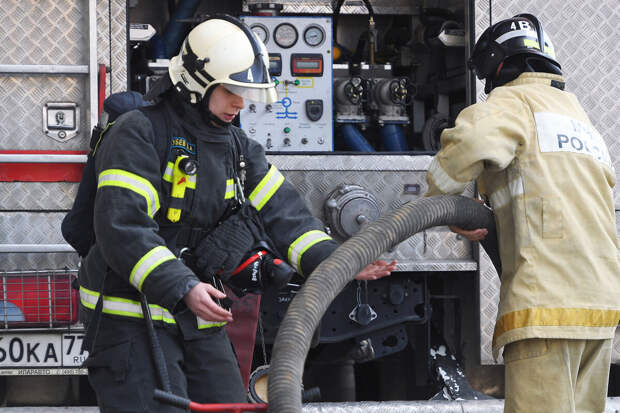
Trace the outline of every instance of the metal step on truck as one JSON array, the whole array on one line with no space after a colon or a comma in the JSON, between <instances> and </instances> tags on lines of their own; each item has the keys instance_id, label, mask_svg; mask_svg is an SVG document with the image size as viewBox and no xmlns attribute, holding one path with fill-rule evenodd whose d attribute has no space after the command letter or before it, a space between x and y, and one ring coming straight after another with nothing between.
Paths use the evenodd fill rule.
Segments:
<instances>
[{"instance_id":1,"label":"metal step on truck","mask_svg":"<svg viewBox=\"0 0 620 413\"><path fill-rule=\"evenodd\" d=\"M188 30L204 16L224 12L241 18L266 45L280 101L269 105L247 102L237 121L249 136L264 146L269 160L295 185L315 216L319 217L336 240L343 242L370 222L427 192L426 172L439 145L439 136L463 108L485 98L484 87L465 67L476 37L491 23L524 12L537 14L553 38L566 75L567 89L577 94L606 142L616 170L620 170L620 145L614 133L620 129L619 6L617 0L586 2L571 0L287 0L275 1L235 0L218 2L191 0L2 0L0 7L0 397L4 405L93 405L95 401L81 364L88 355L80 348L85 332L78 319L79 295L75 289L79 258L61 237L60 222L73 203L87 154L91 130L97 122L104 98L113 93L129 90L145 93L163 73ZM382 256L399 262L394 275L374 282L353 282L340 293L323 318L306 361L304 384L309 400L329 402L448 399L503 396L502 361L492 359L491 344L499 294L499 278L485 250L442 227L419 232ZM275 333L296 290L268 291L260 299L259 318L251 323L252 344L242 364L250 381L250 393L260 400L260 380L269 363ZM612 366L610 391L619 396L617 366ZM611 362L620 364L620 337L618 333ZM620 192L615 194L616 212L620 206ZM475 195L473 183L465 194Z\"/></svg>"}]
</instances>

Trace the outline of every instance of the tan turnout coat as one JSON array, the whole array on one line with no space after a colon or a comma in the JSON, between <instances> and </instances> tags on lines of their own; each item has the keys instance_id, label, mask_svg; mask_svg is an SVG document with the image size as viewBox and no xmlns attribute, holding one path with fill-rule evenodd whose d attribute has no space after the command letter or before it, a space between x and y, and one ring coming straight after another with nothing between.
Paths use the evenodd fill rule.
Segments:
<instances>
[{"instance_id":1,"label":"tan turnout coat","mask_svg":"<svg viewBox=\"0 0 620 413\"><path fill-rule=\"evenodd\" d=\"M615 175L606 145L574 95L551 85L563 81L561 76L541 73L524 73L511 82L492 91L487 101L467 107L457 117L455 127L444 131L441 137L441 149L434 159L428 172L429 195L461 193L469 181L477 179L479 193L489 201L496 215L503 272L501 282L500 303L493 341L493 353L496 358L502 346L515 341L530 338L608 339L613 337L620 317L620 275L612 188L615 183Z\"/></svg>"}]
</instances>

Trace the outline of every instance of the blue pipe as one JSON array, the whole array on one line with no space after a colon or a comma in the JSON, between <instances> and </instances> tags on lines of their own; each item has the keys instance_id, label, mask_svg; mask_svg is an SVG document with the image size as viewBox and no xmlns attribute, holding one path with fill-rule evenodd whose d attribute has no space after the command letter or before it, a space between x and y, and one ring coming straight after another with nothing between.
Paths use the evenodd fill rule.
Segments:
<instances>
[{"instance_id":1,"label":"blue pipe","mask_svg":"<svg viewBox=\"0 0 620 413\"><path fill-rule=\"evenodd\" d=\"M374 149L359 131L353 124L344 124L341 129L344 139L345 145L352 150L358 152L374 152Z\"/></svg>"},{"instance_id":2,"label":"blue pipe","mask_svg":"<svg viewBox=\"0 0 620 413\"><path fill-rule=\"evenodd\" d=\"M182 0L179 4L170 19L163 35L166 53L167 57L169 58L177 54L186 34L187 23L176 21L179 19L187 19L193 17L199 5L201 0Z\"/></svg>"},{"instance_id":3,"label":"blue pipe","mask_svg":"<svg viewBox=\"0 0 620 413\"><path fill-rule=\"evenodd\" d=\"M400 125L392 124L387 124L381 128L381 136L383 141L383 145L386 151L397 152L403 152L408 151L407 143L401 127Z\"/></svg>"}]
</instances>

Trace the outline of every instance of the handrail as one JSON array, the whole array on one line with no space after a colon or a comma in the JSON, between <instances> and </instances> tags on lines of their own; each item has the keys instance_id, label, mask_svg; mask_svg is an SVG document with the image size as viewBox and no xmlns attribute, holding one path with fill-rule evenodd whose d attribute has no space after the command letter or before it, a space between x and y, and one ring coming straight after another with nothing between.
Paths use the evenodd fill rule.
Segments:
<instances>
[{"instance_id":1,"label":"handrail","mask_svg":"<svg viewBox=\"0 0 620 413\"><path fill-rule=\"evenodd\" d=\"M83 154L14 154L0 154L0 163L87 163L87 155Z\"/></svg>"},{"instance_id":2,"label":"handrail","mask_svg":"<svg viewBox=\"0 0 620 413\"><path fill-rule=\"evenodd\" d=\"M0 244L0 253L73 253L76 251L68 244Z\"/></svg>"}]
</instances>

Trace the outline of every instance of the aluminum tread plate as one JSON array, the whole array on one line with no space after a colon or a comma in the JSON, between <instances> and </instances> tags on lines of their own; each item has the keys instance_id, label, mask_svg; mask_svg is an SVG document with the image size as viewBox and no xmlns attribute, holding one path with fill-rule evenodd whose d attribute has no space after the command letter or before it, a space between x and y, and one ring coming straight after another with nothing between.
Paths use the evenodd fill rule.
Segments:
<instances>
[{"instance_id":1,"label":"aluminum tread plate","mask_svg":"<svg viewBox=\"0 0 620 413\"><path fill-rule=\"evenodd\" d=\"M106 96L118 92L127 90L127 75L128 57L127 34L127 9L126 0L97 0L97 7L98 57L97 62L106 65L110 70L106 79Z\"/></svg>"},{"instance_id":2,"label":"aluminum tread plate","mask_svg":"<svg viewBox=\"0 0 620 413\"><path fill-rule=\"evenodd\" d=\"M0 212L0 244L65 244L60 231L60 224L65 214L64 212ZM78 253L0 253L0 271L59 269L65 268L74 269L78 268Z\"/></svg>"},{"instance_id":3,"label":"aluminum tread plate","mask_svg":"<svg viewBox=\"0 0 620 413\"><path fill-rule=\"evenodd\" d=\"M0 186L0 197L3 201L0 205L0 211L11 211L22 210L34 211L57 210L68 210L72 207L78 188L79 183L67 183L63 182L55 183L25 182L3 182Z\"/></svg>"},{"instance_id":4,"label":"aluminum tread plate","mask_svg":"<svg viewBox=\"0 0 620 413\"><path fill-rule=\"evenodd\" d=\"M313 215L325 222L323 207L328 195L342 184L352 184L361 185L375 196L383 214L399 207L409 201L421 198L427 190L425 176L432 157L426 156L415 157L411 156L375 156L371 155L349 156L330 155L324 156L296 155L268 155L268 160L280 170L289 182L295 186ZM398 271L474 271L477 267L469 242L458 237L446 227L438 227L417 234L400 243L393 252L382 255L385 260L398 259ZM405 185L418 185L420 194L414 195L402 193ZM473 186L467 192L473 194Z\"/></svg>"}]
</instances>

